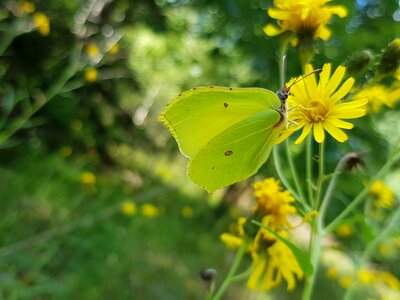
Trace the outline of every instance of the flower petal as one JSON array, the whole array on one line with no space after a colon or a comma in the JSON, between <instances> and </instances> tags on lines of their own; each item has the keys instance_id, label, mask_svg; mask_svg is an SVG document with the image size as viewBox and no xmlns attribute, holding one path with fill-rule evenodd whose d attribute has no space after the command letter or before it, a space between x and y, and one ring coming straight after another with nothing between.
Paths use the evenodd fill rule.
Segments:
<instances>
[{"instance_id":1,"label":"flower petal","mask_svg":"<svg viewBox=\"0 0 400 300\"><path fill-rule=\"evenodd\" d=\"M335 14L342 18L346 17L348 13L346 8L343 6L337 5L339 6L333 6L329 7L329 10L331 14Z\"/></svg>"},{"instance_id":2,"label":"flower petal","mask_svg":"<svg viewBox=\"0 0 400 300\"><path fill-rule=\"evenodd\" d=\"M317 97L322 97L323 92L327 83L328 83L331 72L331 64L327 63L322 67L322 71L319 75L319 79L318 88Z\"/></svg>"},{"instance_id":3,"label":"flower petal","mask_svg":"<svg viewBox=\"0 0 400 300\"><path fill-rule=\"evenodd\" d=\"M331 125L340 128L347 129L351 129L355 126L353 124L349 122L343 121L337 118L330 118L324 121L327 122L331 124Z\"/></svg>"},{"instance_id":4,"label":"flower petal","mask_svg":"<svg viewBox=\"0 0 400 300\"><path fill-rule=\"evenodd\" d=\"M314 138L316 142L321 143L324 141L325 135L323 127L321 122L316 122L318 123L314 123L314 128L313 132L314 134Z\"/></svg>"},{"instance_id":5,"label":"flower petal","mask_svg":"<svg viewBox=\"0 0 400 300\"><path fill-rule=\"evenodd\" d=\"M332 31L325 26L320 26L317 30L315 35L323 40L328 41L332 34Z\"/></svg>"},{"instance_id":6,"label":"flower petal","mask_svg":"<svg viewBox=\"0 0 400 300\"><path fill-rule=\"evenodd\" d=\"M348 78L338 90L338 91L331 96L331 102L335 102L340 100L344 98L350 91L355 82L354 78L350 77L351 78Z\"/></svg>"},{"instance_id":7,"label":"flower petal","mask_svg":"<svg viewBox=\"0 0 400 300\"><path fill-rule=\"evenodd\" d=\"M338 141L341 142L345 142L348 138L346 134L340 129L334 126L333 126L328 122L324 122L323 126L326 131L334 138Z\"/></svg>"},{"instance_id":8,"label":"flower petal","mask_svg":"<svg viewBox=\"0 0 400 300\"><path fill-rule=\"evenodd\" d=\"M271 24L267 24L263 29L264 33L269 36L275 36L281 34L283 31L277 27Z\"/></svg>"},{"instance_id":9,"label":"flower petal","mask_svg":"<svg viewBox=\"0 0 400 300\"><path fill-rule=\"evenodd\" d=\"M327 96L330 96L336 89L344 77L346 68L343 66L339 66L335 71L331 78L326 86Z\"/></svg>"},{"instance_id":10,"label":"flower petal","mask_svg":"<svg viewBox=\"0 0 400 300\"><path fill-rule=\"evenodd\" d=\"M290 20L291 18L291 13L287 11L282 10L273 8L269 8L268 11L268 15L272 18L279 20Z\"/></svg>"},{"instance_id":11,"label":"flower petal","mask_svg":"<svg viewBox=\"0 0 400 300\"><path fill-rule=\"evenodd\" d=\"M301 134L295 142L295 144L300 144L310 132L311 128L312 128L312 124L311 123L307 123L304 127Z\"/></svg>"}]
</instances>

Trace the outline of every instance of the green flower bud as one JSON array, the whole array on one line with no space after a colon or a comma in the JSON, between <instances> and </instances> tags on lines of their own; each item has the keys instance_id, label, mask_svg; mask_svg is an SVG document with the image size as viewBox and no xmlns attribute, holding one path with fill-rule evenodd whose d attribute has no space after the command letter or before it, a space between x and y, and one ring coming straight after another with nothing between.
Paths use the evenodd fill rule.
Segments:
<instances>
[{"instance_id":1,"label":"green flower bud","mask_svg":"<svg viewBox=\"0 0 400 300\"><path fill-rule=\"evenodd\" d=\"M354 75L362 71L368 66L371 61L373 57L371 51L367 50L363 50L363 51L355 53L349 57L345 63L346 69L349 75Z\"/></svg>"},{"instance_id":2,"label":"green flower bud","mask_svg":"<svg viewBox=\"0 0 400 300\"><path fill-rule=\"evenodd\" d=\"M400 38L396 38L398 39L393 40L384 51L382 57L382 58L378 66L377 72L381 75L391 75L396 71L400 64Z\"/></svg>"}]
</instances>

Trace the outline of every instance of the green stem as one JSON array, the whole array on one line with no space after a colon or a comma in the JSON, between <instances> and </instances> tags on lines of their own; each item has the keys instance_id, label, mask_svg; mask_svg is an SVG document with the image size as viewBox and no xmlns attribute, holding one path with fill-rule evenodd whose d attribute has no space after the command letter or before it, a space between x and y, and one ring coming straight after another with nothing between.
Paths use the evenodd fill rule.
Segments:
<instances>
[{"instance_id":1,"label":"green stem","mask_svg":"<svg viewBox=\"0 0 400 300\"><path fill-rule=\"evenodd\" d=\"M368 244L362 255L360 260L357 265L354 276L356 277L361 267L367 263L370 259L372 255L376 252L376 250L383 241L391 234L393 229L397 228L400 217L400 207L399 206L395 212L392 215L389 221L387 222L387 226L370 242ZM348 300L353 299L355 289L350 286L346 291L343 300Z\"/></svg>"},{"instance_id":2,"label":"green stem","mask_svg":"<svg viewBox=\"0 0 400 300\"><path fill-rule=\"evenodd\" d=\"M308 203L312 206L313 202L313 193L312 164L312 135L309 135L307 139L306 146L306 179L307 183L308 199L309 199Z\"/></svg>"},{"instance_id":3,"label":"green stem","mask_svg":"<svg viewBox=\"0 0 400 300\"><path fill-rule=\"evenodd\" d=\"M300 199L300 197L292 186L289 182L285 176L283 171L281 165L279 154L279 149L280 145L276 145L273 149L273 157L276 171L277 171L278 176L286 188L286 189L290 191L290 192L296 199Z\"/></svg>"},{"instance_id":4,"label":"green stem","mask_svg":"<svg viewBox=\"0 0 400 300\"><path fill-rule=\"evenodd\" d=\"M388 172L390 168L400 157L400 152L394 152L390 157L383 167L377 172L375 176L373 176L368 184L364 188L346 208L324 229L325 233L328 233L334 230L341 222L345 218L357 207L368 193L371 186L377 179L381 178Z\"/></svg>"},{"instance_id":5,"label":"green stem","mask_svg":"<svg viewBox=\"0 0 400 300\"><path fill-rule=\"evenodd\" d=\"M322 192L322 188L324 177L324 142L323 142L319 144L319 156L318 160L319 168L319 172L317 184L317 190L313 205L313 207L316 211L318 209L319 205L320 197Z\"/></svg>"},{"instance_id":6,"label":"green stem","mask_svg":"<svg viewBox=\"0 0 400 300\"><path fill-rule=\"evenodd\" d=\"M235 274L247 249L249 244L249 240L245 239L244 239L242 244L241 246L238 250L235 256L234 260L228 273L220 287L217 292L211 299L214 300L219 300L232 282L235 281Z\"/></svg>"},{"instance_id":7,"label":"green stem","mask_svg":"<svg viewBox=\"0 0 400 300\"><path fill-rule=\"evenodd\" d=\"M289 164L289 165L296 188L299 202L304 206L307 207L307 202L306 204L305 198L302 187L301 188L300 182L297 175L297 171L289 148L288 140L285 141L286 154Z\"/></svg>"},{"instance_id":8,"label":"green stem","mask_svg":"<svg viewBox=\"0 0 400 300\"><path fill-rule=\"evenodd\" d=\"M343 156L338 163L336 167L333 175L330 180L319 210L319 218L321 219L322 227L322 229L324 225L324 221L325 213L327 209L333 194L334 190L336 186L338 175L342 174L341 173L344 169L348 161L349 160L355 157L359 156L360 155L354 152L350 152Z\"/></svg>"},{"instance_id":9,"label":"green stem","mask_svg":"<svg viewBox=\"0 0 400 300\"><path fill-rule=\"evenodd\" d=\"M320 218L318 218L318 221L314 221L312 228L312 236L311 241L313 241L310 253L310 257L311 263L314 269L312 274L307 280L304 287L302 296L301 300L310 300L312 296L313 290L318 273L320 258L322 247L323 237L323 233L320 226L321 226Z\"/></svg>"},{"instance_id":10,"label":"green stem","mask_svg":"<svg viewBox=\"0 0 400 300\"><path fill-rule=\"evenodd\" d=\"M39 103L35 106L30 109L26 114L3 131L0 136L0 145L7 141L7 140L27 123L31 117L58 94L69 80L73 76L79 71L79 66L78 62L79 60L79 56L78 51L80 54L80 49L76 49L72 54L71 62L65 70L61 74L51 85L45 93L45 100Z\"/></svg>"}]
</instances>

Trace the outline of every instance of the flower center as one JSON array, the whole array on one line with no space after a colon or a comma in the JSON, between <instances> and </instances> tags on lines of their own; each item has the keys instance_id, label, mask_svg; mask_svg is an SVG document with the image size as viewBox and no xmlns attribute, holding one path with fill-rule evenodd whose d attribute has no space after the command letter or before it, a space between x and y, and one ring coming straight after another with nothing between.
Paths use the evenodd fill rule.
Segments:
<instances>
[{"instance_id":1,"label":"flower center","mask_svg":"<svg viewBox=\"0 0 400 300\"><path fill-rule=\"evenodd\" d=\"M309 106L309 107L304 109L304 113L308 121L311 122L316 123L324 121L326 117L329 110L328 109L324 102L318 99L314 99L310 101Z\"/></svg>"}]
</instances>

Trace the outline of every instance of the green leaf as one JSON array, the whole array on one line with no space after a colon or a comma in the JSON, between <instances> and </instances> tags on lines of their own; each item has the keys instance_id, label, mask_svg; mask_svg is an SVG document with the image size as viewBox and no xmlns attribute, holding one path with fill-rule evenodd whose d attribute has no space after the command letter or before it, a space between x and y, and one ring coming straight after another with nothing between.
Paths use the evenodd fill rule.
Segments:
<instances>
[{"instance_id":1,"label":"green leaf","mask_svg":"<svg viewBox=\"0 0 400 300\"><path fill-rule=\"evenodd\" d=\"M297 246L280 235L276 232L270 229L261 223L257 221L252 220L251 222L256 225L266 230L288 246L291 250L295 257L299 265L307 277L311 276L313 273L313 267L307 255L302 252Z\"/></svg>"}]
</instances>

